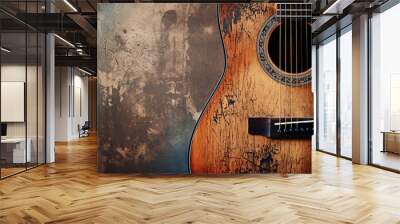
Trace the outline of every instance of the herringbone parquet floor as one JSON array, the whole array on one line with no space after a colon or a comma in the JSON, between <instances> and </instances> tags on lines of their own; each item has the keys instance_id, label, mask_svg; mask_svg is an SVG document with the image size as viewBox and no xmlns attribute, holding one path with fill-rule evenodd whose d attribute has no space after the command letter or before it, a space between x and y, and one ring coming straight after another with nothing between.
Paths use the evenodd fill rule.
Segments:
<instances>
[{"instance_id":1,"label":"herringbone parquet floor","mask_svg":"<svg viewBox=\"0 0 400 224\"><path fill-rule=\"evenodd\" d=\"M255 175L212 177L177 176L161 177L148 177L123 174L102 174L96 172L96 139L92 137L80 141L57 145L57 163L40 167L22 174L0 181L0 223L211 223L382 223L400 223L400 175L367 166L353 165L348 161L317 152L313 152L313 175L291 175L287 178L279 175Z\"/></svg>"}]
</instances>

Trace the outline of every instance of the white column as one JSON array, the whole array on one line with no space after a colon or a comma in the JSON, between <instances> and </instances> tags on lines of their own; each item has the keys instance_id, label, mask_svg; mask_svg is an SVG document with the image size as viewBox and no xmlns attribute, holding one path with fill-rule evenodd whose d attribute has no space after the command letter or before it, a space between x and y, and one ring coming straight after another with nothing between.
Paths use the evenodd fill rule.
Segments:
<instances>
[{"instance_id":1,"label":"white column","mask_svg":"<svg viewBox=\"0 0 400 224\"><path fill-rule=\"evenodd\" d=\"M352 53L353 51L352 60L353 64L352 93L353 97L352 102L352 159L354 163L361 164L368 164L368 15L363 15L353 20L352 29Z\"/></svg>"},{"instance_id":2,"label":"white column","mask_svg":"<svg viewBox=\"0 0 400 224\"><path fill-rule=\"evenodd\" d=\"M54 142L55 126L55 42L53 34L50 33L46 35L46 61L47 65L46 70L46 163L50 163L55 162L55 146ZM54 12L54 6L50 1L46 1L47 12Z\"/></svg>"},{"instance_id":3,"label":"white column","mask_svg":"<svg viewBox=\"0 0 400 224\"><path fill-rule=\"evenodd\" d=\"M47 72L46 81L47 89L46 93L47 101L46 116L47 114L46 121L46 144L47 142L46 155L47 163L51 163L55 161L55 147L54 143L55 125L55 55L54 51L55 46L54 41L54 34L47 34L47 43L46 41L47 49L46 55L47 59Z\"/></svg>"},{"instance_id":4,"label":"white column","mask_svg":"<svg viewBox=\"0 0 400 224\"><path fill-rule=\"evenodd\" d=\"M58 66L55 70L55 130L55 141L67 141L71 140L70 134L71 116L71 110L70 106L71 96L71 79L72 71L71 73L72 68L63 66Z\"/></svg>"}]
</instances>

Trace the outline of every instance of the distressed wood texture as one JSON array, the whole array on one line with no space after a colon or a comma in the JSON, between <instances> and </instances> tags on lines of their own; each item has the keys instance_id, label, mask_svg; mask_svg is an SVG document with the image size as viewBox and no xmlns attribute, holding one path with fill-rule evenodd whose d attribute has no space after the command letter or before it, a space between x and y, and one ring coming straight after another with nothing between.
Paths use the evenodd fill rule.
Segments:
<instances>
[{"instance_id":1,"label":"distressed wood texture","mask_svg":"<svg viewBox=\"0 0 400 224\"><path fill-rule=\"evenodd\" d=\"M283 85L271 79L262 69L258 61L256 50L256 42L259 31L266 20L276 12L276 5L269 3L256 3L244 4L221 4L219 10L219 20L222 31L227 61L227 65L223 79L200 119L192 140L190 160L191 172L196 174L203 173L266 173L270 172L297 173L311 173L311 140L272 140L262 136L252 136L248 134L248 117L313 117L313 106L311 84L299 87L291 87Z\"/></svg>"},{"instance_id":2,"label":"distressed wood texture","mask_svg":"<svg viewBox=\"0 0 400 224\"><path fill-rule=\"evenodd\" d=\"M189 173L188 160L191 137L199 117L224 70L224 55L222 42L218 26L217 4L138 3L124 4L99 4L98 20L98 100L98 123L99 151L98 162L99 170L103 172L177 173Z\"/></svg>"}]
</instances>

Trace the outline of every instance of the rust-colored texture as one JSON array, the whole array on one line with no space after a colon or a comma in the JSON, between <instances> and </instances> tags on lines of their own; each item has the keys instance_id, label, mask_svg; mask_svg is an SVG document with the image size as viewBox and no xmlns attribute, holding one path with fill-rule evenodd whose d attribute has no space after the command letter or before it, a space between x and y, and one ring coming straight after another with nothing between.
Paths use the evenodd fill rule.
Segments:
<instances>
[{"instance_id":1,"label":"rust-colored texture","mask_svg":"<svg viewBox=\"0 0 400 224\"><path fill-rule=\"evenodd\" d=\"M299 87L292 87L281 84L269 77L263 70L258 61L256 48L257 36L264 22L276 13L276 5L268 3L245 3L243 4L221 4L219 10L219 17L227 59L227 65L223 79L201 117L192 141L191 148L190 164L192 173L199 174L244 173L267 173L271 172L292 173L311 173L311 139L295 140L272 140L262 136L248 135L248 117L313 117L313 105L311 88L310 84Z\"/></svg>"},{"instance_id":2,"label":"rust-colored texture","mask_svg":"<svg viewBox=\"0 0 400 224\"><path fill-rule=\"evenodd\" d=\"M113 4L99 4L98 21L98 143L98 169L103 172L175 173L189 173L188 154L191 137L199 117L224 70L224 53L218 25L217 4L149 3Z\"/></svg>"}]
</instances>

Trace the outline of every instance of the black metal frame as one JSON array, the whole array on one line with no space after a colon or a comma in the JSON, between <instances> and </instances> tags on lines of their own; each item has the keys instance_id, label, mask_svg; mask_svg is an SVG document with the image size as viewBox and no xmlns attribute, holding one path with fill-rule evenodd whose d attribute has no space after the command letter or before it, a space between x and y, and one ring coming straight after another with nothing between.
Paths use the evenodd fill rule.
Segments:
<instances>
[{"instance_id":1,"label":"black metal frame","mask_svg":"<svg viewBox=\"0 0 400 224\"><path fill-rule=\"evenodd\" d=\"M319 58L319 53L318 55L319 49L319 44L317 44L315 48L315 56L316 60L315 67L316 65L315 72L315 99L316 103L315 110L315 129L314 127L315 133L315 141L317 151L319 148L319 140L318 142L319 136L319 117L318 115L319 111L318 107L319 103L319 95L318 97L319 89L319 84L318 86L319 80L318 72L319 70L319 62L318 64Z\"/></svg>"},{"instance_id":2,"label":"black metal frame","mask_svg":"<svg viewBox=\"0 0 400 224\"><path fill-rule=\"evenodd\" d=\"M1 167L0 170L0 180L2 180L24 172L31 169L38 167L47 163L47 73L47 33L41 32L25 23L23 23L25 28L26 29L21 33L25 33L25 68L24 101L24 109L25 131L25 169L11 174L6 176L2 176ZM36 139L37 145L36 160L35 164L28 164L27 160L28 156L26 152L28 146L27 142L28 138L28 127L27 120L28 122L27 103L27 94L28 58L28 32L29 34L31 29L36 35L36 105L37 103L36 112ZM43 139L44 143L43 148L44 155L43 156L43 163L39 163L39 97L39 36L39 32L44 34L42 43L45 50L40 53L43 53L42 58L44 61L42 71L43 77L42 79L44 91L43 107L44 111L43 121L44 125L44 133ZM38 0L28 2L36 2L36 10L39 11L39 2L43 2ZM28 0L25 0L25 11L27 11L27 6ZM2 57L0 53L0 69L1 67ZM0 45L1 41L2 32L0 32ZM0 82L1 80L1 68L0 70ZM1 143L0 145L0 156L1 154ZM47 6L46 9L47 12Z\"/></svg>"},{"instance_id":3,"label":"black metal frame","mask_svg":"<svg viewBox=\"0 0 400 224\"><path fill-rule=\"evenodd\" d=\"M368 165L396 173L400 173L400 170L399 170L378 164L374 163L373 158L373 151L372 128L372 91L373 93L372 84L372 25L371 21L373 17L373 13L382 13L400 3L400 0L389 0L389 1L377 8L372 11L368 11L368 18L367 43L368 47L367 60L368 67L367 71L368 93L368 98L367 103L368 109L367 114L368 124L367 129L368 127Z\"/></svg>"},{"instance_id":4,"label":"black metal frame","mask_svg":"<svg viewBox=\"0 0 400 224\"><path fill-rule=\"evenodd\" d=\"M346 26L342 28L337 29L335 33L318 42L316 46L316 89L316 140L316 150L324 153L346 159L351 161L353 159L346 156L343 156L341 152L341 128L340 105L341 101L340 92L341 70L340 59L341 61L340 54L340 41L341 43L340 37L345 33L351 30L348 30L351 25L351 23ZM321 43L330 41L336 41L336 153L329 152L319 147L319 102L319 62L318 64L319 56L319 47ZM336 38L331 38L334 36Z\"/></svg>"},{"instance_id":5,"label":"black metal frame","mask_svg":"<svg viewBox=\"0 0 400 224\"><path fill-rule=\"evenodd\" d=\"M316 66L317 64L316 71L316 100L316 126L316 140L315 138L316 144L316 151L322 152L327 154L337 156L336 154L322 149L320 149L319 138L319 121L320 123L319 114L319 103L320 105L319 96L319 76L320 78L319 71L319 67L320 69L319 62L319 49L321 44L325 42L336 41L337 41L337 37L333 38L335 39L331 38L337 33L334 34L327 37L323 40L317 43L316 52L315 51L316 57Z\"/></svg>"},{"instance_id":6,"label":"black metal frame","mask_svg":"<svg viewBox=\"0 0 400 224\"><path fill-rule=\"evenodd\" d=\"M340 88L342 74L341 59L340 55L341 53L340 49L341 42L340 37L344 35L344 34L348 32L352 32L352 23L349 24L338 31L339 35L337 35L337 49L338 47L337 54L337 71L338 75L337 82L337 99L338 97L337 106L337 127L338 125L337 132L337 153L340 157L348 160L352 160L352 158L350 157L345 156L342 154L341 141L342 143L341 134L342 130L341 123L341 101L342 103L341 94L341 86Z\"/></svg>"},{"instance_id":7,"label":"black metal frame","mask_svg":"<svg viewBox=\"0 0 400 224\"><path fill-rule=\"evenodd\" d=\"M341 42L340 38L342 34L341 30L337 30L336 35L336 153L340 158L341 156L341 106L340 108L341 102L341 96L340 92L341 88L340 89L341 81L341 65L340 50Z\"/></svg>"},{"instance_id":8,"label":"black metal frame","mask_svg":"<svg viewBox=\"0 0 400 224\"><path fill-rule=\"evenodd\" d=\"M381 13L400 3L400 0L390 0L379 7L372 10L368 11L368 23L367 38L368 44L367 62L368 70L367 68L368 92L368 106L367 104L368 110L368 122L367 126L368 130L368 165L396 173L400 173L400 170L399 170L373 163L373 153L372 130L372 96L371 98L372 90L371 80L372 76L372 65L371 60L372 50L371 41L372 37L371 32L371 21L373 12ZM319 79L319 69L318 58L319 60L318 52L319 44L332 37L329 36L320 41L316 43L316 61L317 59L316 68L316 145L317 151L321 152L338 157L350 160L353 159L341 155L340 140L341 142L340 135L341 130L340 123L340 87L337 86L341 84L340 83L340 42L341 30L343 30L352 24L348 24L347 26L338 30L332 35L336 35L337 47L337 72L337 84L336 92L337 102L336 100L337 105L336 112L337 132L336 147L337 145L336 153L327 152L319 148L319 130L318 126L319 122L319 96L318 98L319 90L319 85L318 87Z\"/></svg>"},{"instance_id":9,"label":"black metal frame","mask_svg":"<svg viewBox=\"0 0 400 224\"><path fill-rule=\"evenodd\" d=\"M372 156L373 152L372 143L372 112L371 114L372 108L372 99L371 94L372 90L371 79L371 73L372 69L371 62L372 49L371 34L371 24L372 14L370 11L368 14L368 29L367 33L368 43L367 42L368 47L367 60L368 66L367 73L368 71L367 78L368 87L367 92L368 92L367 101L367 108L368 106L367 114L367 118L368 122L367 126L368 138L367 136L368 146L368 155L367 162L372 165Z\"/></svg>"}]
</instances>

